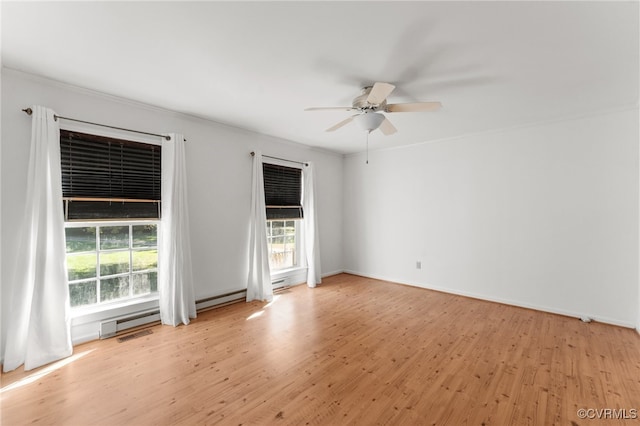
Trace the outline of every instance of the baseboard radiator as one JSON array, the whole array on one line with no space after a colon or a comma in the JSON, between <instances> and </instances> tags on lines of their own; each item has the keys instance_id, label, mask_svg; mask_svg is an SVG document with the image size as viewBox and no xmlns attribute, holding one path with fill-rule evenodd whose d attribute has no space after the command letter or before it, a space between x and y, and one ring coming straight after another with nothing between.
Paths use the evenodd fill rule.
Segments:
<instances>
[{"instance_id":1,"label":"baseboard radiator","mask_svg":"<svg viewBox=\"0 0 640 426\"><path fill-rule=\"evenodd\" d=\"M104 339L113 337L127 330L159 322L160 320L160 313L158 309L152 309L128 315L109 319L101 322L99 331L100 339ZM238 291L226 293L221 295L210 297L196 301L196 311L200 312L238 302L246 299L246 290L238 290Z\"/></svg>"}]
</instances>

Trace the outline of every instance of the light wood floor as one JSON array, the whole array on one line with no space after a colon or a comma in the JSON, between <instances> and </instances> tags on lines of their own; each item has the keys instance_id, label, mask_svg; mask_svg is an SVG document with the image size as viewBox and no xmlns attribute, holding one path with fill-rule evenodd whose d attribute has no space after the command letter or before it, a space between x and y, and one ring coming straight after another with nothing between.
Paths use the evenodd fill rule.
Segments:
<instances>
[{"instance_id":1,"label":"light wood floor","mask_svg":"<svg viewBox=\"0 0 640 426\"><path fill-rule=\"evenodd\" d=\"M594 323L586 324L575 319L342 274L328 278L316 290L300 286L281 293L271 305L240 303L203 313L190 326L150 328L154 333L122 343L112 339L76 346L75 357L59 368L2 374L2 425L40 424L45 425L290 425L390 424L395 425L565 425L638 424L639 420L579 419L577 409L624 409L627 418L640 408L640 337L634 330Z\"/></svg>"}]
</instances>

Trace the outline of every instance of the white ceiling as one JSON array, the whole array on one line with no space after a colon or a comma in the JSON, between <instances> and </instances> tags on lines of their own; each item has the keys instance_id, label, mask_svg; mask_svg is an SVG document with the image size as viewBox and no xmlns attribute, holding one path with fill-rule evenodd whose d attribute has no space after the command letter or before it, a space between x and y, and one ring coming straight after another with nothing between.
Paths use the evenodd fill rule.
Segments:
<instances>
[{"instance_id":1,"label":"white ceiling","mask_svg":"<svg viewBox=\"0 0 640 426\"><path fill-rule=\"evenodd\" d=\"M436 113L395 113L388 116L399 132L386 138L378 131L371 134L371 148L390 147L637 106L639 86L639 2L128 2L2 2L2 58L4 66L80 86L345 154L364 150L366 134L354 123L330 134L323 131L350 114L346 112L303 112L308 106L348 106L363 86L376 81L390 82L398 86L389 102L441 101L445 107Z\"/></svg>"}]
</instances>

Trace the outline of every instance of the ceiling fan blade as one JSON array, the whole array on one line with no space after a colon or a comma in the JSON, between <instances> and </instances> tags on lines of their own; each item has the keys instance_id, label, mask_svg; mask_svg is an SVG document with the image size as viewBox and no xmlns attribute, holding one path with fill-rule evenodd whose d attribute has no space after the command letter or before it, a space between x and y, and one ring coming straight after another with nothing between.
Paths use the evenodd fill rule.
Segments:
<instances>
[{"instance_id":1,"label":"ceiling fan blade","mask_svg":"<svg viewBox=\"0 0 640 426\"><path fill-rule=\"evenodd\" d=\"M395 89L394 85L387 83L380 82L376 82L371 89L369 94L367 98L367 102L372 105L378 105L384 102L391 92Z\"/></svg>"},{"instance_id":2,"label":"ceiling fan blade","mask_svg":"<svg viewBox=\"0 0 640 426\"><path fill-rule=\"evenodd\" d=\"M384 135L389 135L393 134L397 132L397 130L393 124L385 117L379 128Z\"/></svg>"},{"instance_id":3,"label":"ceiling fan blade","mask_svg":"<svg viewBox=\"0 0 640 426\"><path fill-rule=\"evenodd\" d=\"M410 103L388 104L385 109L385 112L424 112L435 111L441 108L442 104L439 102L418 102L414 103Z\"/></svg>"},{"instance_id":4,"label":"ceiling fan blade","mask_svg":"<svg viewBox=\"0 0 640 426\"><path fill-rule=\"evenodd\" d=\"M350 111L355 109L352 107L308 107L310 108L305 108L304 111L312 111L331 110L335 110Z\"/></svg>"},{"instance_id":5,"label":"ceiling fan blade","mask_svg":"<svg viewBox=\"0 0 640 426\"><path fill-rule=\"evenodd\" d=\"M336 130L350 123L357 115L357 114L346 119L327 129L326 132L331 132Z\"/></svg>"}]
</instances>

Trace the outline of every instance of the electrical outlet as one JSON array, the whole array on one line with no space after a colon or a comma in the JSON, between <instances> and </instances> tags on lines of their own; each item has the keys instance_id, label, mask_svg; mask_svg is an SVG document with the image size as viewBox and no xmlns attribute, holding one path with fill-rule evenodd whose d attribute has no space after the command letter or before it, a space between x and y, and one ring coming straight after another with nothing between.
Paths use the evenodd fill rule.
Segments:
<instances>
[{"instance_id":1,"label":"electrical outlet","mask_svg":"<svg viewBox=\"0 0 640 426\"><path fill-rule=\"evenodd\" d=\"M421 269L421 261L416 261L416 269Z\"/></svg>"}]
</instances>

